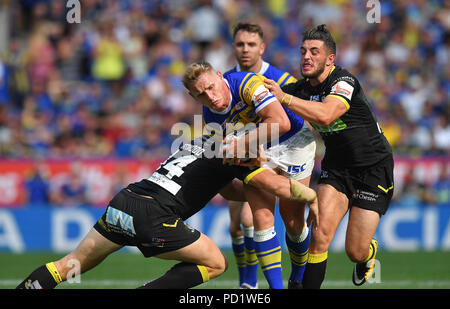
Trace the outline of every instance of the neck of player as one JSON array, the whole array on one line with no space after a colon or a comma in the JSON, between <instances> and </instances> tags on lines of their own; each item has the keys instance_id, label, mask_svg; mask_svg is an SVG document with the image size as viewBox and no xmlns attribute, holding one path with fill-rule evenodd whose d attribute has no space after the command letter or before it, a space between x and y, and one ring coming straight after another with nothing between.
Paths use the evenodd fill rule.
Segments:
<instances>
[{"instance_id":1,"label":"neck of player","mask_svg":"<svg viewBox=\"0 0 450 309\"><path fill-rule=\"evenodd\" d=\"M312 78L310 78L310 83L313 87L318 85L325 81L326 79L329 75L334 65L334 63L330 64L332 65L326 65L324 70L319 76Z\"/></svg>"}]
</instances>

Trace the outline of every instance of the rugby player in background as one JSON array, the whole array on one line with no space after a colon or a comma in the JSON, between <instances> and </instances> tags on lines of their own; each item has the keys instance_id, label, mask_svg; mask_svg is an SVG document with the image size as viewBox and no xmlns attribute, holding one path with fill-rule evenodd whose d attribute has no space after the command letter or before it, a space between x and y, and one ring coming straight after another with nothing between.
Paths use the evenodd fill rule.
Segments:
<instances>
[{"instance_id":1,"label":"rugby player in background","mask_svg":"<svg viewBox=\"0 0 450 309\"><path fill-rule=\"evenodd\" d=\"M302 118L295 116L290 110L285 111L278 101L263 84L264 76L251 72L235 72L224 75L214 70L208 62L192 63L187 69L183 77L183 84L194 99L203 105L203 113L206 131L226 130L230 127L239 129L250 124L256 125L256 129L240 138L232 139L225 149L231 149L231 157L226 159L227 163L238 164L241 156L236 153L240 140L244 143L245 155L249 154L251 142L267 146L266 153L268 160L264 166L271 168L288 177L300 182L307 181L307 185L314 166L315 148L315 140L308 126ZM281 246L274 227L275 196L261 190L254 190L249 186L244 186L245 195L252 209L253 216L255 252L262 270L271 288L282 289L283 285L281 265ZM308 230L304 223L304 209L293 208L291 204L280 203L280 212L288 234L293 236L290 248L297 248ZM298 254L290 256L298 265L305 256ZM300 275L296 268L292 268L291 274ZM271 128L280 128L273 137ZM290 288L298 287L299 281L289 285ZM275 137L279 142L274 142Z\"/></svg>"},{"instance_id":2,"label":"rugby player in background","mask_svg":"<svg viewBox=\"0 0 450 309\"><path fill-rule=\"evenodd\" d=\"M357 78L344 69L334 64L336 52L336 43L324 24L303 32L301 51L301 71L304 79L281 88L275 81L266 80L266 85L285 107L307 120L320 134L325 144L326 150L323 160L318 190L320 226L313 230L310 246L308 261L303 279L303 288L320 288L325 277L329 246L342 219L349 209L349 216L345 246L346 252L351 261L356 263L353 271L352 280L355 285L361 285L372 275L378 244L373 238L381 217L387 210L393 194L393 156L391 148L378 124L369 102Z\"/></svg>"},{"instance_id":3,"label":"rugby player in background","mask_svg":"<svg viewBox=\"0 0 450 309\"><path fill-rule=\"evenodd\" d=\"M232 48L235 58L238 63L234 68L224 73L224 77L231 73L246 71L257 73L275 81L282 86L297 81L292 75L273 66L262 59L266 47L264 41L264 34L262 28L257 24L246 22L240 22L234 27L232 32L233 40ZM230 225L229 230L232 241L232 246L238 267L239 279L239 286L242 288L257 288L257 275L259 266L255 251L253 235L254 235L253 218L251 210L248 202L243 202L230 200L228 202L230 217ZM288 244L288 248L292 257L292 270L290 278L291 285L302 281L303 272L306 265L307 253L309 245L310 234L304 225L298 228L304 233L296 239L295 235L287 234L286 237ZM296 201L283 200L281 201L285 206L283 210L289 209L300 213L304 213L305 205ZM309 176L301 182L307 186L309 183ZM228 186L221 192L228 192L233 189ZM287 204L293 204L289 208ZM295 118L295 114L290 116Z\"/></svg>"}]
</instances>

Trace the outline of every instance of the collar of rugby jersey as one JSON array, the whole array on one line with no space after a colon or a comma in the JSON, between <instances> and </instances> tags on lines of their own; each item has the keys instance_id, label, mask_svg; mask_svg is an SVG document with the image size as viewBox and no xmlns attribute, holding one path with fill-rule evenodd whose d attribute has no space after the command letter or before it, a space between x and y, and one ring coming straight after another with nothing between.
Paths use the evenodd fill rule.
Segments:
<instances>
[{"instance_id":1,"label":"collar of rugby jersey","mask_svg":"<svg viewBox=\"0 0 450 309\"><path fill-rule=\"evenodd\" d=\"M267 70L269 67L269 63L268 63L264 61L262 61L261 69L260 70L257 74L264 75ZM236 66L236 71L239 72L241 71L240 65L238 63Z\"/></svg>"}]
</instances>

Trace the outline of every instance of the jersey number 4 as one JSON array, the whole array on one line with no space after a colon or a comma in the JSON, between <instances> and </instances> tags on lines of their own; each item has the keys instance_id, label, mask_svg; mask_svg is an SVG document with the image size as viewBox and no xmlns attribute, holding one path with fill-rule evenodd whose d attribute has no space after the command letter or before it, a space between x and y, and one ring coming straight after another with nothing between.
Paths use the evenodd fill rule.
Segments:
<instances>
[{"instance_id":1,"label":"jersey number 4","mask_svg":"<svg viewBox=\"0 0 450 309\"><path fill-rule=\"evenodd\" d=\"M184 172L184 168L193 162L198 158L193 155L188 155L182 156L178 158L173 157L179 152L176 152L164 162L163 162L158 170L163 169L168 172L164 175L157 171L156 170L148 180L155 183L159 185L174 195L176 195L181 188L179 184L172 179L174 176L181 177Z\"/></svg>"}]
</instances>

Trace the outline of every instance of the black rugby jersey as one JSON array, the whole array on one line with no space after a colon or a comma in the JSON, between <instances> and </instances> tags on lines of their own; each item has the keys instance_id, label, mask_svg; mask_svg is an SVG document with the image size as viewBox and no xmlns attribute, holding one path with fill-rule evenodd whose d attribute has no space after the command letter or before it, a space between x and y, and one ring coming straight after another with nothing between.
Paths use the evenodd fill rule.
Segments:
<instances>
[{"instance_id":1,"label":"black rugby jersey","mask_svg":"<svg viewBox=\"0 0 450 309\"><path fill-rule=\"evenodd\" d=\"M377 120L359 82L352 74L338 66L335 66L330 73L326 80L313 88L308 79L302 79L295 83L287 85L282 87L283 91L305 100L322 102L328 96L332 96L337 98L346 104L348 111L328 126L322 126L311 123L315 130L319 132L326 146L325 154L322 163L323 168L342 168L370 166L392 155L392 151L377 122Z\"/></svg>"},{"instance_id":2,"label":"black rugby jersey","mask_svg":"<svg viewBox=\"0 0 450 309\"><path fill-rule=\"evenodd\" d=\"M144 179L138 182L130 184L127 188L132 191L139 194L152 196L155 199L163 206L167 206L184 220L196 213L204 207L224 186L235 178L242 180L256 169L241 166L231 165L224 165L222 159L217 156L218 149L217 145L221 144L222 140L216 140L212 137L206 135L197 138L188 143L184 144L164 162L160 166L148 179Z\"/></svg>"}]
</instances>

